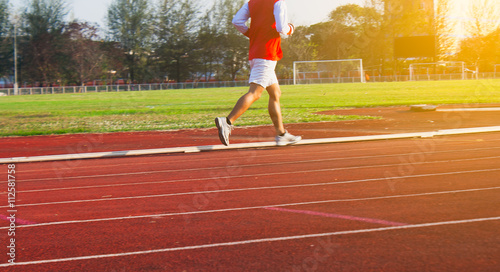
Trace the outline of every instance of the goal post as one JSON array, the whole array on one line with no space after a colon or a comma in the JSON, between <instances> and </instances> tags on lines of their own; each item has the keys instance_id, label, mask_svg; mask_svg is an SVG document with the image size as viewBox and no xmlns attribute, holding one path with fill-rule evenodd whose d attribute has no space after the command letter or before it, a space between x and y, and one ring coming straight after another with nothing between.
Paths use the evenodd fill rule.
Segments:
<instances>
[{"instance_id":1,"label":"goal post","mask_svg":"<svg viewBox=\"0 0 500 272\"><path fill-rule=\"evenodd\" d=\"M344 59L342 60L329 60L307 61L295 61L293 64L293 81L294 85L300 84L321 83L338 83L357 82L366 83L365 73L364 71L362 59Z\"/></svg>"},{"instance_id":2,"label":"goal post","mask_svg":"<svg viewBox=\"0 0 500 272\"><path fill-rule=\"evenodd\" d=\"M435 69L435 71L439 70L443 70L443 72L447 72L450 74L459 74L462 80L466 79L466 71L465 62L461 61L441 61L443 62L425 63L418 63L410 64L409 69L409 77L410 81L416 80L416 75L427 75L427 77L430 77L429 68Z\"/></svg>"}]
</instances>

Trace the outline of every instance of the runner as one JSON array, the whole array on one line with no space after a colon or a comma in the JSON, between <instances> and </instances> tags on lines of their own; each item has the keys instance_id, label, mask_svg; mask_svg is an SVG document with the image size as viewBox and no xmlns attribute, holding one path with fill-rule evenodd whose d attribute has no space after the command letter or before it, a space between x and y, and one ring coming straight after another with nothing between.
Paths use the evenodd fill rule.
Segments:
<instances>
[{"instance_id":1,"label":"runner","mask_svg":"<svg viewBox=\"0 0 500 272\"><path fill-rule=\"evenodd\" d=\"M288 22L287 11L285 0L249 0L237 13L233 19L233 23L238 30L246 36L250 38L250 44L249 57L251 72L249 81L250 85L249 91L239 99L230 114L226 117L219 117L214 120L219 131L219 135L221 142L225 145L229 145L229 137L235 121L256 101L260 98L264 90L267 90L269 97L268 111L276 131L276 142L278 146L283 146L296 143L302 139L300 136L295 136L287 132L284 127L282 117L280 103L281 91L275 71L276 64L283 56L281 45L281 38L280 34L287 35L292 35L294 31L294 26ZM249 29L245 24L251 17L251 24Z\"/></svg>"}]
</instances>

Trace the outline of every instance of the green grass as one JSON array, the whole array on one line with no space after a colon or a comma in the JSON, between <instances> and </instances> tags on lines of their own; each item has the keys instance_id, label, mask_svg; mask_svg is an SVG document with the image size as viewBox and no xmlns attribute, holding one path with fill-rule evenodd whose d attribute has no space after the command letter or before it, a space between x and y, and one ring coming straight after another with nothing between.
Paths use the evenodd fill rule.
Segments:
<instances>
[{"instance_id":1,"label":"green grass","mask_svg":"<svg viewBox=\"0 0 500 272\"><path fill-rule=\"evenodd\" d=\"M170 90L162 91L107 93L69 94L0 97L0 136L103 132L158 130L213 127L213 118L219 116L226 116L230 111L239 97L246 92L248 88L224 88L219 89ZM291 86L282 86L283 95L281 103L285 122L290 123L347 120L371 118L360 116L337 116L316 114L317 112L339 108L407 105L423 103L427 104L500 103L500 80L481 80L475 81L408 82L388 83L311 85ZM239 126L270 124L267 109L267 95L263 95L238 121Z\"/></svg>"}]
</instances>

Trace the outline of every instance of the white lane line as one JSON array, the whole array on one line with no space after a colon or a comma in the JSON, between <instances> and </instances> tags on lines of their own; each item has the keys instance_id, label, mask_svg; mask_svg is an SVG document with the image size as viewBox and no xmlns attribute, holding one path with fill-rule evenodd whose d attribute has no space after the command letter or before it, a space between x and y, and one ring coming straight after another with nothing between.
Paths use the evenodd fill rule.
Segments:
<instances>
[{"instance_id":1,"label":"white lane line","mask_svg":"<svg viewBox=\"0 0 500 272\"><path fill-rule=\"evenodd\" d=\"M288 172L268 173L248 175L228 176L215 177L205 178L187 179L163 181L159 181L143 183L110 184L106 185L84 186L77 187L59 188L35 190L22 191L22 193L27 193L55 191L69 190L86 189L127 186L140 186L156 184L175 183L181 182L204 181L224 179L246 178L247 177L266 176L292 174L313 173L334 171L347 170L373 168L390 167L397 164L383 164L381 165L370 165L364 166L344 167L323 169L296 171ZM426 164L459 162L483 160L496 159L500 158L500 156L496 156L494 157L489 157L466 159L452 160L410 163L413 165L419 165ZM186 195L210 193L214 193L227 192L227 190L220 190L218 191L207 191L171 194L163 194L157 196L171 196ZM74 200L77 202L53 202L58 204L65 203L76 203L90 201L100 201L122 199L124 198L105 198L107 199L85 200ZM157 197L155 194L150 196L146 195L147 196L141 196L129 197L133 199L137 197L140 198ZM233 189L236 190L256 190L259 188L250 188L244 189ZM20 204L17 206L29 206L34 204ZM396 165L408 165L400 163ZM4 208L8 206L0 206L0 208ZM261 187L265 189L270 187ZM342 182L336 182L340 184ZM327 182L322 184L328 184ZM0 194L5 194L5 192Z\"/></svg>"},{"instance_id":2,"label":"white lane line","mask_svg":"<svg viewBox=\"0 0 500 272\"><path fill-rule=\"evenodd\" d=\"M360 157L346 158L321 159L313 160L294 161L269 163L253 164L240 165L230 166L220 166L199 168L177 169L159 170L153 171L137 172L133 172L110 174L91 175L81 176L72 176L57 178L53 177L49 178L27 179L21 180L17 182L49 181L59 179L69 180L70 179L98 178L107 177L114 177L136 175L154 174L163 173L183 172L190 171L202 171L222 169L235 168L251 167L270 166L279 165L294 164L309 163L330 161L358 159L387 157L396 156L401 156L401 154L396 155L369 156Z\"/></svg>"},{"instance_id":3,"label":"white lane line","mask_svg":"<svg viewBox=\"0 0 500 272\"><path fill-rule=\"evenodd\" d=\"M369 156L360 157L346 158L321 159L311 160L281 162L269 163L252 164L229 166L220 166L199 168L177 169L160 170L154 171L138 172L134 172L111 174L92 175L80 176L74 176L64 177L60 178L65 180L72 179L95 178L108 177L112 177L136 175L153 174L164 173L183 172L190 171L202 171L223 169L251 167L272 166L278 165L295 164L299 164L329 161L359 159L378 158L382 157L401 156L401 154L396 155ZM38 179L24 179L18 182L48 181L57 179L59 178L40 178Z\"/></svg>"},{"instance_id":4,"label":"white lane line","mask_svg":"<svg viewBox=\"0 0 500 272\"><path fill-rule=\"evenodd\" d=\"M359 183L364 182L388 180L388 178L373 178L369 179L365 179L348 181L339 181L324 183L301 184L277 186L257 187L232 189L205 191L198 191L178 193L151 195L134 196L128 197L106 198L77 200L54 202L41 203L21 204L15 205L18 207L43 206L48 205L70 204L81 203L111 201L138 199L157 198L179 196L203 194L213 194L235 192L240 192L262 190L284 189L295 188L321 186L325 186L342 184ZM453 175L467 174L472 173L480 173L500 171L500 167L495 169L488 169L464 171L451 172L427 174L402 176L391 177L391 179L402 179ZM322 169L323 170L307 171L301 171L286 173L285 174L309 173L327 171ZM249 175L233 177L226 177L229 178L236 178L247 177L264 176L270 174L261 174L259 175ZM206 178L200 180L208 180L213 179L217 180L222 178L216 177L214 178ZM0 208L8 208L8 206L0 206Z\"/></svg>"},{"instance_id":5,"label":"white lane line","mask_svg":"<svg viewBox=\"0 0 500 272\"><path fill-rule=\"evenodd\" d=\"M86 153L43 156L7 158L0 158L0 164L13 163L39 162L46 161L75 160L103 158L117 157L138 156L163 154L178 153L186 153L208 151L229 150L255 148L276 147L276 142L259 142L257 143L252 143L234 144L229 146L219 145L197 146L138 150ZM500 132L500 126L492 126L490 127L482 127L459 129L451 129L427 132L406 133L396 134L375 135L316 139L308 139L304 140L294 145L311 145L316 144L339 143L370 141L397 139L420 138L424 138L436 136L444 136L477 133L496 132Z\"/></svg>"},{"instance_id":6,"label":"white lane line","mask_svg":"<svg viewBox=\"0 0 500 272\"><path fill-rule=\"evenodd\" d=\"M164 165L169 163L172 157L163 157L165 160L158 161L158 157L156 161L144 163L126 163L114 164L96 165L92 165L93 168L111 168L142 165L155 165L159 164ZM41 169L24 169L22 173L32 173L49 172L71 170L88 169L88 166L66 167L59 165L53 168L48 167L44 167ZM175 163L186 162L199 162L208 160L213 161L213 158L191 158L188 160L179 160L179 157L174 157ZM375 148L363 148L349 149L349 152L366 151L377 151L381 149L377 147ZM391 146L391 150L403 148L415 148L415 144L395 145ZM345 153L345 150L337 149L332 150L322 150L320 154ZM483 150L500 149L500 147L491 147L487 148L479 148L465 149L460 151L476 151ZM269 158L283 156L283 154L269 154L265 153L263 154L259 154L259 158ZM310 152L294 152L295 156L299 157L302 155L308 155L312 153L317 154L319 151L312 151ZM440 144L440 147L456 146L456 142L450 143L445 142ZM241 160L242 155L226 157L224 159ZM448 151L444 150L445 151L434 151L434 153L451 152L457 152L461 150L452 150ZM344 159L352 159L357 157L344 157ZM424 151L416 151L420 153ZM37 179L29 179L33 181ZM287 151L284 148L283 151ZM396 157L398 154L394 154ZM403 153L398 155L404 155Z\"/></svg>"},{"instance_id":7,"label":"white lane line","mask_svg":"<svg viewBox=\"0 0 500 272\"><path fill-rule=\"evenodd\" d=\"M307 187L322 186L356 183L374 181L388 180L388 178L374 178L370 179L366 179L349 181L339 181L324 183L301 184L278 186L257 187L233 189L189 192L164 194L152 195L148 195L125 197L109 198L89 199L65 201L40 203L20 204L15 205L18 207L24 207L39 206L52 205L69 204L82 203L126 200L139 199L156 198L191 195L236 192L248 191L265 190L283 189ZM452 172L427 174L390 177L390 179L404 179L411 178L430 177L450 175L456 175L474 173L480 173L500 171L500 167L495 169L488 169ZM296 173L308 173L326 171L322 169L317 171L299 171ZM259 175L248 175L248 177L254 177ZM0 206L0 208L8 208L8 206ZM204 180L208 180L211 178L206 178ZM221 178L212 178L216 180Z\"/></svg>"},{"instance_id":8,"label":"white lane line","mask_svg":"<svg viewBox=\"0 0 500 272\"><path fill-rule=\"evenodd\" d=\"M17 192L21 193L48 192L51 191L74 190L83 189L90 189L125 186L140 186L158 184L185 182L205 180L237 178L242 178L249 177L249 175L242 175L238 176L225 176L206 178L187 179L175 180L153 181L149 182L123 183L86 186L72 187L68 187L45 189L29 190ZM373 165L359 166L313 170L309 170L289 172L283 172L259 174L255 174L251 176L263 176L289 174L308 173L312 171L316 172L321 171L331 171L348 170L359 169L374 168L389 167L397 165L418 165L440 163L462 162L469 161L487 160L500 158L500 156L494 156L492 157L487 157L464 159L437 161L416 162L404 164L400 163L396 164L389 164ZM254 164L252 165L241 165L236 168L264 166L268 166L273 164ZM203 170L226 169L231 169L234 167L218 167L214 168L207 168ZM311 160L313 161L303 161L297 163L323 162L331 160ZM397 156L395 155L388 155L386 156L375 156L359 157L358 159L362 158L385 157ZM408 154L402 154L398 156L412 155L416 153L410 153ZM6 192L0 192L0 195L8 193ZM339 160L337 158L332 160ZM282 165L278 163L277 165Z\"/></svg>"},{"instance_id":9,"label":"white lane line","mask_svg":"<svg viewBox=\"0 0 500 272\"><path fill-rule=\"evenodd\" d=\"M377 158L390 157L409 156L415 154L429 153L436 154L448 153L480 151L485 150L500 149L500 147L495 148L488 148L466 149L455 150L435 151L430 152L424 151L417 152L382 155L376 155L352 157L348 157L324 159L311 160L293 161L282 161L273 163L247 164L233 166L240 168L245 167L249 167L270 166L275 165L298 164L343 160L353 160ZM17 182L48 181L58 179L74 179L93 178L123 176L136 175L179 172L190 171L201 171L223 169L231 168L231 166L219 166L198 168L178 169L159 170L151 171L132 172L109 174L77 176L71 176L58 178L54 177L48 178L24 179ZM496 157L488 157L492 159ZM481 158L473 158L477 160Z\"/></svg>"},{"instance_id":10,"label":"white lane line","mask_svg":"<svg viewBox=\"0 0 500 272\"><path fill-rule=\"evenodd\" d=\"M106 258L121 257L150 254L171 252L204 249L245 245L262 243L266 243L317 238L322 237L361 234L397 230L403 230L423 228L437 227L453 225L467 224L494 221L500 220L500 217L489 217L487 218L479 218L460 220L447 221L398 226L354 230L323 233L299 235L257 239L228 242L217 243L171 248L167 248L141 251L107 254L84 256L65 258L44 260L21 262L17 262L13 264L0 264L0 267L35 265L65 262L79 261L101 259Z\"/></svg>"},{"instance_id":11,"label":"white lane line","mask_svg":"<svg viewBox=\"0 0 500 272\"><path fill-rule=\"evenodd\" d=\"M198 157L186 159L180 159L181 157L176 157L161 157L166 160L159 161L157 160L161 158L156 158L157 161L141 163L136 163L97 165L92 165L93 168L101 168L120 167L140 165L162 164L163 165L170 163L172 159L176 163L192 162L213 161L213 157L206 157L202 158ZM88 169L88 166L70 167L59 167L62 165L57 165L58 166L53 168L45 167L41 169L35 169L23 170L23 173L40 172L44 171L49 172L54 172L54 170L69 170ZM259 154L258 158L268 158L284 156L281 151L278 155L274 151L273 154L263 153L264 154ZM349 149L349 152L366 151L376 151L381 149L377 147L375 148L357 148ZM345 153L345 150L335 148L334 150L322 150L321 154L341 153ZM294 152L294 155L299 156L304 155L317 154L319 151L307 151L310 149L304 150L309 152ZM392 146L391 150L394 149L409 147L411 146L414 147L415 145L406 144L404 145L398 145ZM227 156L223 158L233 160L237 159L241 161L242 155L235 156ZM456 143L450 143L451 146L456 146ZM286 153L287 149L282 149L280 150ZM53 166L54 164L49 165Z\"/></svg>"},{"instance_id":12,"label":"white lane line","mask_svg":"<svg viewBox=\"0 0 500 272\"><path fill-rule=\"evenodd\" d=\"M159 217L179 216L183 216L212 213L229 212L241 211L259 209L277 207L286 207L310 205L333 203L346 202L368 201L375 200L381 200L403 198L452 194L488 191L500 189L500 187L489 187L487 188L482 188L458 190L424 193L400 195L385 196L377 197L345 199L336 199L316 201L268 205L262 206L256 206L236 208L232 208L211 210L184 212L144 215L120 217L109 218L91 219L66 221L62 221L45 223L41 223L30 225L17 226L17 228L28 228L50 226L70 224L76 224L91 223L112 221L125 220ZM9 229L9 227L0 227L0 230Z\"/></svg>"}]
</instances>

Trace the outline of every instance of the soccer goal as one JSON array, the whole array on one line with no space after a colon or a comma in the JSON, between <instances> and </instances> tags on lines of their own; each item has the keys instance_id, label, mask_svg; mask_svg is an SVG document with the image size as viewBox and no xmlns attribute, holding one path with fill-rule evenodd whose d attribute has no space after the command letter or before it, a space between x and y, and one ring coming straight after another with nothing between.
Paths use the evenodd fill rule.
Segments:
<instances>
[{"instance_id":1,"label":"soccer goal","mask_svg":"<svg viewBox=\"0 0 500 272\"><path fill-rule=\"evenodd\" d=\"M293 64L293 75L294 85L301 84L335 83L344 83L359 82L366 83L363 67L363 63L362 59L345 59L343 60L332 60L310 61L295 61Z\"/></svg>"},{"instance_id":2,"label":"soccer goal","mask_svg":"<svg viewBox=\"0 0 500 272\"><path fill-rule=\"evenodd\" d=\"M443 61L445 62L425 63L418 63L410 64L409 69L410 81L419 80L430 80L443 79L443 74L450 79L466 79L466 71L465 62L461 61Z\"/></svg>"}]
</instances>

